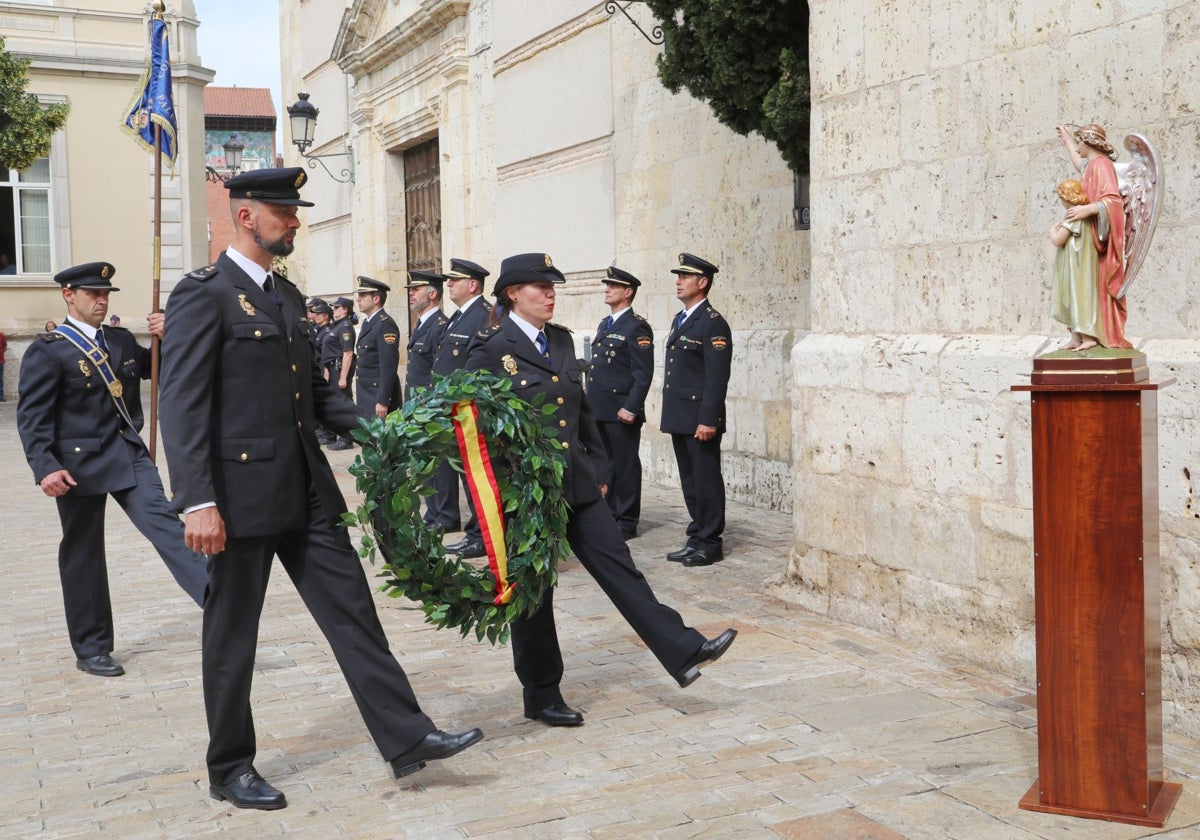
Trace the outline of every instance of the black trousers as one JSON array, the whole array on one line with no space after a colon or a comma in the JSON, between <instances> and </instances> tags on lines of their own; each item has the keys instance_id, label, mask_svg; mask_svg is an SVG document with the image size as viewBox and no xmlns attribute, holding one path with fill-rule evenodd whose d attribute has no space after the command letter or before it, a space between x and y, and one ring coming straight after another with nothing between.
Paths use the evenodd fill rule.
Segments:
<instances>
[{"instance_id":1,"label":"black trousers","mask_svg":"<svg viewBox=\"0 0 1200 840\"><path fill-rule=\"evenodd\" d=\"M598 422L600 435L609 454L613 472L608 488L607 501L614 518L622 531L636 532L640 519L642 476L642 464L640 458L640 438L643 421L639 420L633 424L619 422Z\"/></svg>"},{"instance_id":2,"label":"black trousers","mask_svg":"<svg viewBox=\"0 0 1200 840\"><path fill-rule=\"evenodd\" d=\"M389 760L406 751L435 729L433 722L421 710L406 675L389 648L365 574L346 531L327 522L310 487L308 527L267 537L228 539L225 551L210 558L211 589L204 611L203 644L203 685L210 740L207 757L210 782L224 785L251 768L257 750L250 700L259 624L273 558L277 556L332 649L368 729L383 757Z\"/></svg>"},{"instance_id":3,"label":"black trousers","mask_svg":"<svg viewBox=\"0 0 1200 840\"><path fill-rule=\"evenodd\" d=\"M431 481L435 493L425 497L426 512L424 516L425 522L430 525L439 525L446 531L457 531L461 526L461 521L458 500L459 475L447 462L442 462Z\"/></svg>"},{"instance_id":4,"label":"black trousers","mask_svg":"<svg viewBox=\"0 0 1200 840\"><path fill-rule=\"evenodd\" d=\"M699 632L685 625L678 612L658 602L649 584L633 562L630 553L606 504L598 500L571 511L567 528L568 542L583 566L596 581L627 622L669 673L675 672L706 641ZM534 712L563 701L559 685L563 674L563 660L557 637L553 609L553 590L549 590L537 613L529 617L516 619L510 626L515 673L522 684L525 712Z\"/></svg>"},{"instance_id":5,"label":"black trousers","mask_svg":"<svg viewBox=\"0 0 1200 840\"><path fill-rule=\"evenodd\" d=\"M78 659L111 653L114 646L114 626L104 543L107 495L114 498L137 529L149 540L181 588L198 604L203 604L208 580L205 557L186 548L183 524L167 503L159 473L144 447L123 439L114 445L127 447L134 468L135 482L133 487L108 494L76 495L72 491L56 499L63 535L59 548L58 559L67 627L72 647Z\"/></svg>"},{"instance_id":6,"label":"black trousers","mask_svg":"<svg viewBox=\"0 0 1200 840\"><path fill-rule=\"evenodd\" d=\"M713 549L722 547L722 536L725 525L725 490L721 466L721 444L722 434L718 433L712 440L702 442L690 434L671 434L672 442L678 468L685 504L691 520L687 528L687 545L693 548Z\"/></svg>"}]
</instances>

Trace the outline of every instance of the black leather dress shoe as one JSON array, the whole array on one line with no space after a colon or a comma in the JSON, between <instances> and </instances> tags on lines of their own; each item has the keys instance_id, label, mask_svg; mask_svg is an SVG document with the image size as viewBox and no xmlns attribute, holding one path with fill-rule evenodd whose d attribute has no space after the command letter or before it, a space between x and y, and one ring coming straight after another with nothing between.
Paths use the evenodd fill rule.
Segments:
<instances>
[{"instance_id":1,"label":"black leather dress shoe","mask_svg":"<svg viewBox=\"0 0 1200 840\"><path fill-rule=\"evenodd\" d=\"M676 551L669 552L666 556L669 561L679 562L682 561L693 553L696 549L691 546L686 546Z\"/></svg>"},{"instance_id":2,"label":"black leather dress shoe","mask_svg":"<svg viewBox=\"0 0 1200 840\"><path fill-rule=\"evenodd\" d=\"M354 448L354 444L344 440L338 439L327 445L326 448L331 451L342 451L349 450Z\"/></svg>"},{"instance_id":3,"label":"black leather dress shoe","mask_svg":"<svg viewBox=\"0 0 1200 840\"><path fill-rule=\"evenodd\" d=\"M457 521L449 523L439 523L435 521L428 520L424 520L426 526L432 529L439 529L444 533L450 533L461 530L461 523L457 522Z\"/></svg>"},{"instance_id":4,"label":"black leather dress shoe","mask_svg":"<svg viewBox=\"0 0 1200 840\"><path fill-rule=\"evenodd\" d=\"M693 656L689 658L681 668L672 675L677 681L681 688L685 688L698 679L700 675L699 666L709 662L714 662L726 652L736 637L738 631L730 627L716 638L705 641Z\"/></svg>"},{"instance_id":5,"label":"black leather dress shoe","mask_svg":"<svg viewBox=\"0 0 1200 840\"><path fill-rule=\"evenodd\" d=\"M115 662L110 655L103 654L76 660L76 666L78 670L94 675L108 677L122 676L125 672L122 666Z\"/></svg>"},{"instance_id":6,"label":"black leather dress shoe","mask_svg":"<svg viewBox=\"0 0 1200 840\"><path fill-rule=\"evenodd\" d=\"M470 539L468 538L456 544L447 550L459 555L463 559L479 558L486 556L486 550L482 539Z\"/></svg>"},{"instance_id":7,"label":"black leather dress shoe","mask_svg":"<svg viewBox=\"0 0 1200 840\"><path fill-rule=\"evenodd\" d=\"M584 718L581 712L570 707L564 702L560 702L536 711L526 711L525 716L529 719L540 720L550 726L581 726L584 722Z\"/></svg>"},{"instance_id":8,"label":"black leather dress shoe","mask_svg":"<svg viewBox=\"0 0 1200 840\"><path fill-rule=\"evenodd\" d=\"M474 728L463 733L452 734L437 730L430 733L421 741L408 751L390 760L390 764L397 779L422 769L428 761L446 758L455 755L481 740L484 736L480 729Z\"/></svg>"},{"instance_id":9,"label":"black leather dress shoe","mask_svg":"<svg viewBox=\"0 0 1200 840\"><path fill-rule=\"evenodd\" d=\"M285 808L287 804L284 794L267 783L253 768L224 785L210 784L210 796L218 800L226 800L238 808L266 810L275 810Z\"/></svg>"},{"instance_id":10,"label":"black leather dress shoe","mask_svg":"<svg viewBox=\"0 0 1200 840\"><path fill-rule=\"evenodd\" d=\"M683 566L691 567L711 565L723 559L723 548L718 548L702 549L694 549L691 554L681 560Z\"/></svg>"},{"instance_id":11,"label":"black leather dress shoe","mask_svg":"<svg viewBox=\"0 0 1200 840\"><path fill-rule=\"evenodd\" d=\"M464 537L456 542L446 546L446 551L450 553L457 553L472 542L471 537Z\"/></svg>"}]
</instances>

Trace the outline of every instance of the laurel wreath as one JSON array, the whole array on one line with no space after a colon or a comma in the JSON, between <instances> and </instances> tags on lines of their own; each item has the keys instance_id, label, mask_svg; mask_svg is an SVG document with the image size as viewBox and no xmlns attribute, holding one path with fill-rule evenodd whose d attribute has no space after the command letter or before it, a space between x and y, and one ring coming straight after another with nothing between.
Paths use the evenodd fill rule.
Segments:
<instances>
[{"instance_id":1,"label":"laurel wreath","mask_svg":"<svg viewBox=\"0 0 1200 840\"><path fill-rule=\"evenodd\" d=\"M509 639L509 621L537 610L547 589L556 583L558 562L570 552L565 538L568 510L561 488L566 459L550 420L558 408L538 395L532 404L511 393L511 380L485 372L458 371L434 381L385 418L359 421L362 427L352 433L363 447L350 470L365 501L344 517L344 523L362 529L360 555L374 563L383 555L381 592L418 602L428 622L439 628L451 627L497 644ZM515 587L508 604L496 603L496 583L485 558L476 565L445 552L442 532L423 523L419 499L432 493L431 478L446 460L459 472L463 471L452 415L459 401L474 401L478 414L478 426L486 441L504 512L508 581Z\"/></svg>"}]
</instances>

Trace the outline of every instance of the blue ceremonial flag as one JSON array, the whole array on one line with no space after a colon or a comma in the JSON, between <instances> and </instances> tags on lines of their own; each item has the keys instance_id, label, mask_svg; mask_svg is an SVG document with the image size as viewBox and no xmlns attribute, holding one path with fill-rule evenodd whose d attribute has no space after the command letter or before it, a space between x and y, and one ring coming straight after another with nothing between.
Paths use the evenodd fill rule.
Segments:
<instances>
[{"instance_id":1,"label":"blue ceremonial flag","mask_svg":"<svg viewBox=\"0 0 1200 840\"><path fill-rule=\"evenodd\" d=\"M151 151L155 150L153 125L158 124L161 128L162 153L174 164L177 151L177 126L172 94L172 86L167 28L165 21L160 18L150 20L150 54L144 74L124 118L124 128L142 145Z\"/></svg>"}]
</instances>

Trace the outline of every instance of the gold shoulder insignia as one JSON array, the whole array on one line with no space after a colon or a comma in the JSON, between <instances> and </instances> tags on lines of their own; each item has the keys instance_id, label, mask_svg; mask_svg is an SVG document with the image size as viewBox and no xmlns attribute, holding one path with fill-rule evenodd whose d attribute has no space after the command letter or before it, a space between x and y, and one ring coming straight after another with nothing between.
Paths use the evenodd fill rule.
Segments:
<instances>
[{"instance_id":1,"label":"gold shoulder insignia","mask_svg":"<svg viewBox=\"0 0 1200 840\"><path fill-rule=\"evenodd\" d=\"M718 311L714 309L710 309L709 315L710 319L716 319L722 317Z\"/></svg>"},{"instance_id":2,"label":"gold shoulder insignia","mask_svg":"<svg viewBox=\"0 0 1200 840\"><path fill-rule=\"evenodd\" d=\"M184 277L200 280L206 280L218 273L218 268L214 263L206 266L196 269L189 273Z\"/></svg>"}]
</instances>

